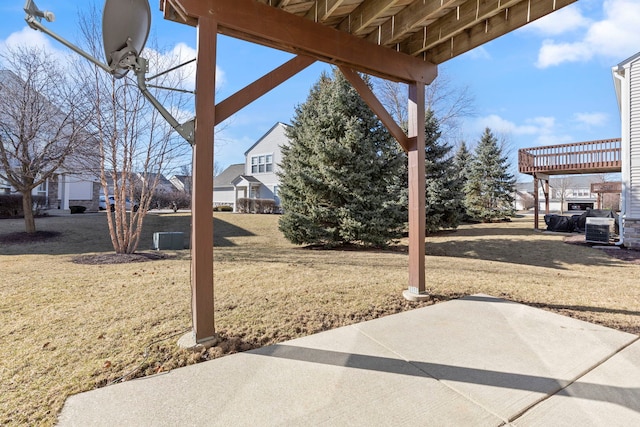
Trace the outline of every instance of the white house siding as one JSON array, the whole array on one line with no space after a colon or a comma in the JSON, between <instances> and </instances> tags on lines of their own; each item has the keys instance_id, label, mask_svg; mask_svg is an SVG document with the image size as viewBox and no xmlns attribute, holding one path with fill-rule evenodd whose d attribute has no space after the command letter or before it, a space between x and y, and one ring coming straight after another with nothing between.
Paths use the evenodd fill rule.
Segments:
<instances>
[{"instance_id":1,"label":"white house siding","mask_svg":"<svg viewBox=\"0 0 640 427\"><path fill-rule=\"evenodd\" d=\"M260 198L273 199L279 204L277 196L277 188L279 181L277 174L282 159L281 152L281 146L288 143L288 140L285 133L286 125L282 123L277 123L258 141L245 153L245 174L253 177L257 179L262 183L259 190L259 194L255 196ZM261 165L252 165L252 158L259 158L262 156L272 156L272 169L269 173L268 171L261 172L252 167Z\"/></svg>"},{"instance_id":2,"label":"white house siding","mask_svg":"<svg viewBox=\"0 0 640 427\"><path fill-rule=\"evenodd\" d=\"M629 110L628 117L629 123L628 127L629 131L629 162L628 189L626 196L627 210L625 224L625 245L631 247L640 247L640 58L638 58L629 64L628 76L629 88Z\"/></svg>"},{"instance_id":3,"label":"white house siding","mask_svg":"<svg viewBox=\"0 0 640 427\"><path fill-rule=\"evenodd\" d=\"M624 199L623 206L622 234L625 247L640 248L640 52L613 68L614 85L621 114L622 162L622 194Z\"/></svg>"}]
</instances>

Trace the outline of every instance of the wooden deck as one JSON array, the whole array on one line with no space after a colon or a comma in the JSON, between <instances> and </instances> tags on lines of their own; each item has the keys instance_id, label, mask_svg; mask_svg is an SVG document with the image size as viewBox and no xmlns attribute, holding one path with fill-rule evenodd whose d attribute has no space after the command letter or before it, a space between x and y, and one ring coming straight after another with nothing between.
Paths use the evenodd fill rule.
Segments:
<instances>
[{"instance_id":1,"label":"wooden deck","mask_svg":"<svg viewBox=\"0 0 640 427\"><path fill-rule=\"evenodd\" d=\"M551 175L606 173L621 172L621 138L582 142L549 146L520 149L518 153L518 167L520 173L532 175L540 174Z\"/></svg>"}]
</instances>

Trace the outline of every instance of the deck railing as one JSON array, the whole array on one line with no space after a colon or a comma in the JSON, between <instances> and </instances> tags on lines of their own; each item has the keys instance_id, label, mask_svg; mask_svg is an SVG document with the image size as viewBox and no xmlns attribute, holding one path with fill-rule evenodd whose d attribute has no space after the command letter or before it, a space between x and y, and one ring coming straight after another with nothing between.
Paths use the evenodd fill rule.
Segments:
<instances>
[{"instance_id":1,"label":"deck railing","mask_svg":"<svg viewBox=\"0 0 640 427\"><path fill-rule=\"evenodd\" d=\"M529 148L520 149L518 153L519 173L532 174L537 172L551 174L574 173L598 173L615 172L621 170L621 139L611 139Z\"/></svg>"}]
</instances>

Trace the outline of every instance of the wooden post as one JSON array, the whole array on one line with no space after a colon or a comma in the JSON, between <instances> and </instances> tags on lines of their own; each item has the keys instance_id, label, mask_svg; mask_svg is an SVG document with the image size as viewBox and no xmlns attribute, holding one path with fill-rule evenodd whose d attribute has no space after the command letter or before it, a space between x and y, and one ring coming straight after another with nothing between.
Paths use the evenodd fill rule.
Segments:
<instances>
[{"instance_id":1,"label":"wooden post","mask_svg":"<svg viewBox=\"0 0 640 427\"><path fill-rule=\"evenodd\" d=\"M403 294L406 299L413 300L426 299L425 280L425 173L425 86L421 83L413 83L409 85L408 126L409 149L408 153L409 219L409 282L408 289Z\"/></svg>"},{"instance_id":2,"label":"wooden post","mask_svg":"<svg viewBox=\"0 0 640 427\"><path fill-rule=\"evenodd\" d=\"M534 230L538 230L539 228L539 180L536 174L534 173L533 177L534 189L533 188L534 196Z\"/></svg>"},{"instance_id":3,"label":"wooden post","mask_svg":"<svg viewBox=\"0 0 640 427\"><path fill-rule=\"evenodd\" d=\"M545 203L545 213L547 216L550 212L550 201L549 184L549 180L547 177L544 181L544 185Z\"/></svg>"},{"instance_id":4,"label":"wooden post","mask_svg":"<svg viewBox=\"0 0 640 427\"><path fill-rule=\"evenodd\" d=\"M192 223L191 230L192 251L191 272L193 330L196 343L205 343L215 336L214 317L213 269L213 185L215 102L215 80L216 58L217 24L210 18L200 17L198 21L197 49L196 90L195 105L196 117L193 159Z\"/></svg>"}]
</instances>

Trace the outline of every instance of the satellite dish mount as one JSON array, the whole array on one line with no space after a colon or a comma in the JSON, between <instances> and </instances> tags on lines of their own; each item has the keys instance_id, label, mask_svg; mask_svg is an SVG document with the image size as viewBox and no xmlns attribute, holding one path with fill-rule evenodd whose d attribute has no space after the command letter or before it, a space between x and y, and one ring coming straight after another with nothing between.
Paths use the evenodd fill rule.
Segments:
<instances>
[{"instance_id":1,"label":"satellite dish mount","mask_svg":"<svg viewBox=\"0 0 640 427\"><path fill-rule=\"evenodd\" d=\"M40 10L32 0L26 0L24 8L26 14L25 19L29 26L48 35L112 75L117 79L124 77L131 70L136 75L138 88L144 96L179 134L188 142L193 145L195 141L194 136L195 120L193 119L183 124L179 123L171 114L148 90L145 77L148 70L148 61L139 55L143 50L150 30L151 14L148 0L106 0L103 13L103 41L107 63L104 63L58 35L47 28L41 22L43 18L50 23L56 19L52 12Z\"/></svg>"}]
</instances>

